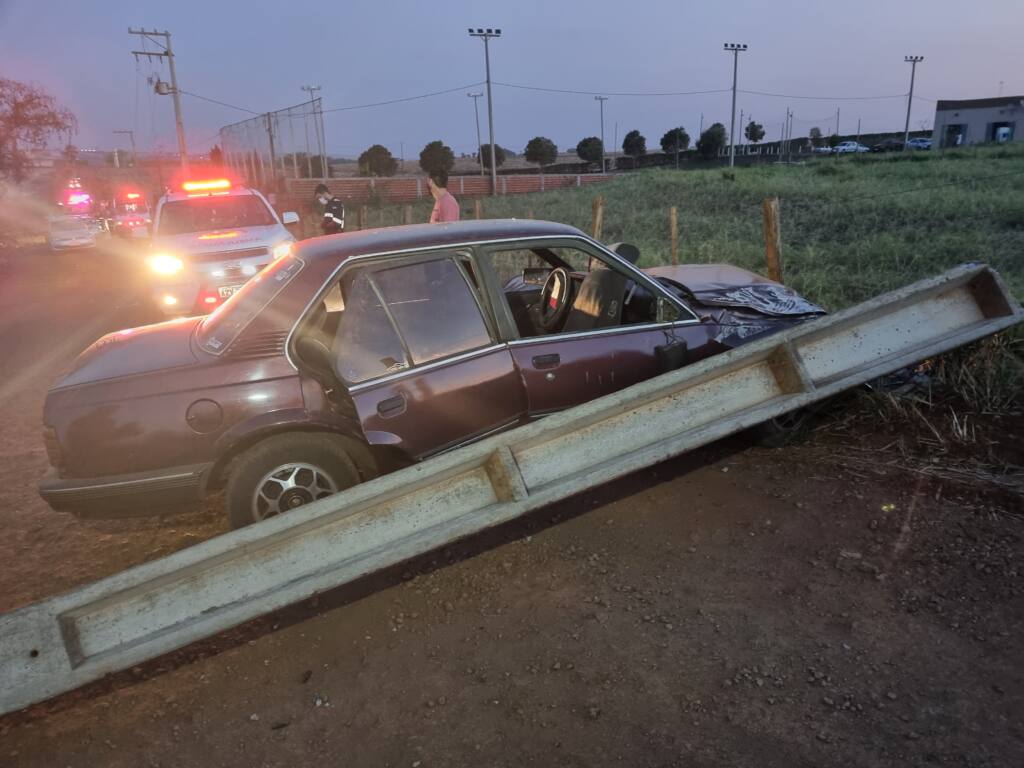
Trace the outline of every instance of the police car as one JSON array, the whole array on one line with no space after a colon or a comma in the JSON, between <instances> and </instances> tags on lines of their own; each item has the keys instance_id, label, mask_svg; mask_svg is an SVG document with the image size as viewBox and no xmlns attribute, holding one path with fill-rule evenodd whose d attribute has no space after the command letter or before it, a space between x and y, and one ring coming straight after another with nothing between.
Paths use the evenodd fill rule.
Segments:
<instances>
[{"instance_id":1,"label":"police car","mask_svg":"<svg viewBox=\"0 0 1024 768\"><path fill-rule=\"evenodd\" d=\"M146 269L154 301L167 316L202 314L213 310L270 262L289 253L294 238L285 226L300 221L296 212L285 212L280 218L259 191L235 184L228 178L188 180L159 200L153 220L151 247L146 260Z\"/></svg>"}]
</instances>

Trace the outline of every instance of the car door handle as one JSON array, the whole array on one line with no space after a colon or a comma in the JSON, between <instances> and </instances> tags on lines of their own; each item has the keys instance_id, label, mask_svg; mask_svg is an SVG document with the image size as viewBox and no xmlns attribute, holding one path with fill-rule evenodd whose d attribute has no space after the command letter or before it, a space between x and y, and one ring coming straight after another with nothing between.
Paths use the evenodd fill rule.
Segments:
<instances>
[{"instance_id":1,"label":"car door handle","mask_svg":"<svg viewBox=\"0 0 1024 768\"><path fill-rule=\"evenodd\" d=\"M388 418L400 415L406 411L406 399L402 394L379 402L377 406L377 412L381 417Z\"/></svg>"},{"instance_id":2,"label":"car door handle","mask_svg":"<svg viewBox=\"0 0 1024 768\"><path fill-rule=\"evenodd\" d=\"M560 363L560 354L548 354L546 355L540 355L532 357L532 363L535 369L543 370L557 367Z\"/></svg>"}]
</instances>

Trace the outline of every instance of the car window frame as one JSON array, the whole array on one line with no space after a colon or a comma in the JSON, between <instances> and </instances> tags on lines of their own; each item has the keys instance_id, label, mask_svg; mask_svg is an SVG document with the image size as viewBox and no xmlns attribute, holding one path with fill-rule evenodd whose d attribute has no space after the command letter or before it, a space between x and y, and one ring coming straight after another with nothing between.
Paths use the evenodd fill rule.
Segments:
<instances>
[{"instance_id":1,"label":"car window frame","mask_svg":"<svg viewBox=\"0 0 1024 768\"><path fill-rule=\"evenodd\" d=\"M481 272L470 246L447 245L439 248L352 257L347 259L326 279L293 326L286 344L286 351L291 349L293 337L305 327L314 309L332 287L344 279L347 274L355 270L364 270L374 291L409 362L409 366L399 371L387 372L360 382L352 382L337 375L338 382L349 392L353 394L382 383L485 354L504 345L490 309L490 297L483 296L466 270L464 262L471 262L478 276ZM471 295L480 314L490 341L484 345L420 363L415 363L405 337L372 277L374 273L444 259L452 260ZM298 369L289 352L289 361Z\"/></svg>"},{"instance_id":2,"label":"car window frame","mask_svg":"<svg viewBox=\"0 0 1024 768\"><path fill-rule=\"evenodd\" d=\"M701 322L697 314L684 302L671 294L664 286L638 268L595 241L585 238L565 237L529 238L490 242L476 246L477 260L489 277L489 287L499 295L498 303L507 322L505 341L510 344L536 343L616 334L639 330L697 324ZM560 247L565 248L575 248L604 263L610 268L618 268L626 275L652 292L656 302L659 297L665 298L680 311L681 317L673 321L638 323L581 331L572 331L522 337L515 323L496 270L492 266L489 253L510 250L529 250ZM559 261L556 254L551 254Z\"/></svg>"}]
</instances>

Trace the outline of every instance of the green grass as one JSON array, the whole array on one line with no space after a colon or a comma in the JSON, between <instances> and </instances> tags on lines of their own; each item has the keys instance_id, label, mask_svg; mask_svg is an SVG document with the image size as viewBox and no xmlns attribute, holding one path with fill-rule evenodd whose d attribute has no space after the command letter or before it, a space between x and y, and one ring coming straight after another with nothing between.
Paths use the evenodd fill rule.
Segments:
<instances>
[{"instance_id":1,"label":"green grass","mask_svg":"<svg viewBox=\"0 0 1024 768\"><path fill-rule=\"evenodd\" d=\"M669 263L669 206L679 207L681 262L728 263L763 272L765 264L760 201L773 195L780 198L785 282L833 311L964 262L987 261L1001 272L1016 296L1024 296L1024 144L1013 146L876 156L816 158L802 165L779 165L695 171L653 170L623 175L606 184L547 193L484 199L485 217L533 217L568 223L588 232L594 195L606 197L603 242L629 241L641 249L643 266ZM369 213L370 226L399 224L402 206L374 206ZM425 221L429 217L430 202L414 205L414 221ZM472 211L472 201L462 199L463 216Z\"/></svg>"}]
</instances>

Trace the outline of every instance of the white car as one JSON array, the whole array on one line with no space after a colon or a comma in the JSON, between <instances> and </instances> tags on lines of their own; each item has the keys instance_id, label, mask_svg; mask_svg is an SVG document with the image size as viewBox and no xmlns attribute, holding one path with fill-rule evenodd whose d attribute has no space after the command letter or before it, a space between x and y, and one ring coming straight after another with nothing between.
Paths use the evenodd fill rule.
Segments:
<instances>
[{"instance_id":1,"label":"white car","mask_svg":"<svg viewBox=\"0 0 1024 768\"><path fill-rule=\"evenodd\" d=\"M834 152L838 154L847 153L865 153L871 151L868 147L855 141L845 141L840 143L835 147Z\"/></svg>"},{"instance_id":2,"label":"white car","mask_svg":"<svg viewBox=\"0 0 1024 768\"><path fill-rule=\"evenodd\" d=\"M93 248L96 244L96 238L93 229L88 221L77 217L63 215L65 216L51 216L48 223L47 241L52 251L61 251L76 248Z\"/></svg>"},{"instance_id":3,"label":"white car","mask_svg":"<svg viewBox=\"0 0 1024 768\"><path fill-rule=\"evenodd\" d=\"M927 138L915 138L907 140L906 148L912 150L930 150L932 147L932 140Z\"/></svg>"},{"instance_id":4,"label":"white car","mask_svg":"<svg viewBox=\"0 0 1024 768\"><path fill-rule=\"evenodd\" d=\"M234 184L227 179L185 181L179 191L170 192L160 199L153 218L151 247L147 257L147 269L154 301L167 316L204 314L214 309L272 261L289 253L294 238L284 225L298 223L297 213L287 212L280 218L259 191ZM134 236L146 236L145 228L135 228Z\"/></svg>"}]
</instances>

